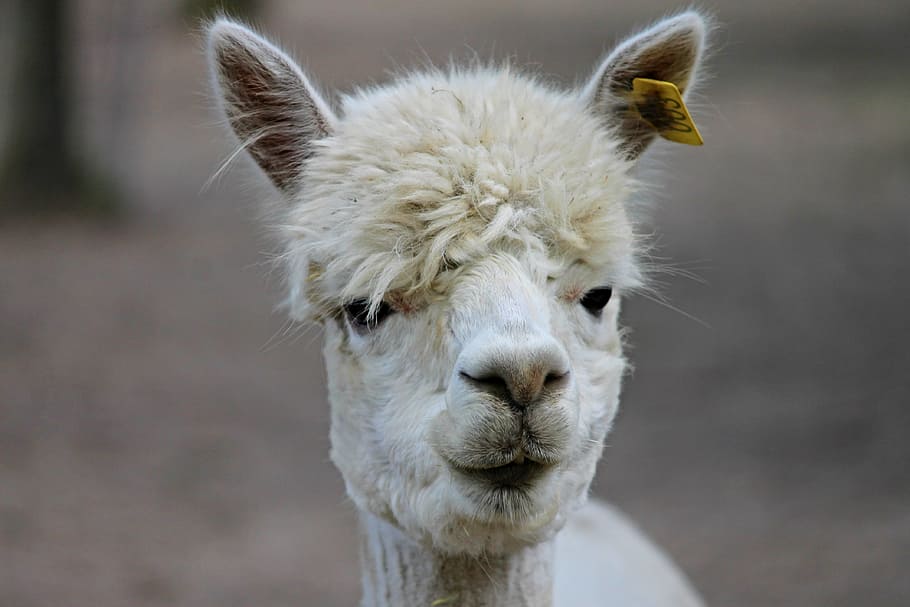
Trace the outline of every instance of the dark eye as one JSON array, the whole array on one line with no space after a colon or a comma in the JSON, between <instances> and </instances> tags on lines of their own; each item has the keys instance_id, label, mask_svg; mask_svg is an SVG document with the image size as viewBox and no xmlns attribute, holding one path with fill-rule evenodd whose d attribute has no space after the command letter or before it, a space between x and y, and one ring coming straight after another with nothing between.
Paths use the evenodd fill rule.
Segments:
<instances>
[{"instance_id":1,"label":"dark eye","mask_svg":"<svg viewBox=\"0 0 910 607\"><path fill-rule=\"evenodd\" d=\"M381 302L375 313L372 317L369 316L370 302L366 299L359 299L350 302L344 305L344 311L347 318L352 327L357 330L365 331L373 329L394 312L393 308L385 302Z\"/></svg>"},{"instance_id":2,"label":"dark eye","mask_svg":"<svg viewBox=\"0 0 910 607\"><path fill-rule=\"evenodd\" d=\"M610 300L613 290L609 287L600 287L591 290L584 294L580 301L581 305L589 312L598 318L601 314L603 309Z\"/></svg>"}]
</instances>

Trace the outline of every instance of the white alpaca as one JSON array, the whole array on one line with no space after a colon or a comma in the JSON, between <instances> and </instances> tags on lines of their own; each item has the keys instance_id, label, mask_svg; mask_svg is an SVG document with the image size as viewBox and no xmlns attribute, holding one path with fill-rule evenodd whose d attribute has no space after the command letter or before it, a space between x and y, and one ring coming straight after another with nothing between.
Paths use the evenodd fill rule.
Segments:
<instances>
[{"instance_id":1,"label":"white alpaca","mask_svg":"<svg viewBox=\"0 0 910 607\"><path fill-rule=\"evenodd\" d=\"M630 103L631 80L642 76L676 83L683 92L691 86L701 55L705 27L701 16L688 12L662 22L618 46L582 90L561 91L509 68L467 67L418 73L343 97L337 115L289 56L243 26L221 19L209 28L209 58L223 110L242 144L282 194L281 224L293 318L323 324L331 409L331 454L361 515L364 606L515 605L674 607L702 604L693 590L668 560L617 511L586 498L617 405L625 363L618 321L621 294L641 283L636 260L641 245L627 208L635 194L634 163L656 133Z\"/></svg>"}]
</instances>

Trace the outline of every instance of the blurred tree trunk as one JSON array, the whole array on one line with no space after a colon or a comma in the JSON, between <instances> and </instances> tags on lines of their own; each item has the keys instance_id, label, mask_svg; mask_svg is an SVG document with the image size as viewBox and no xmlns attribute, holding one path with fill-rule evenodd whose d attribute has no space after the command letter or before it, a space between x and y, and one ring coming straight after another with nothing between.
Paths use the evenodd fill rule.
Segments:
<instances>
[{"instance_id":1,"label":"blurred tree trunk","mask_svg":"<svg viewBox=\"0 0 910 607\"><path fill-rule=\"evenodd\" d=\"M107 212L113 209L113 197L102 181L88 172L76 150L70 118L72 111L71 81L67 53L72 50L66 0L19 0L16 12L20 26L13 78L9 133L0 168L0 188L4 192L0 204L0 211L35 213L59 211L88 212Z\"/></svg>"}]
</instances>

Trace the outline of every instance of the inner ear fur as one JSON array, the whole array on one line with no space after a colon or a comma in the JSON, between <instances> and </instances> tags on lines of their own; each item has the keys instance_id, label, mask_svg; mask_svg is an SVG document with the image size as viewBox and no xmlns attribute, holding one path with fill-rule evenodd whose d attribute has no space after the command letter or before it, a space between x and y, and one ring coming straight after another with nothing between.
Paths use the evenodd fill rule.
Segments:
<instances>
[{"instance_id":1,"label":"inner ear fur","mask_svg":"<svg viewBox=\"0 0 910 607\"><path fill-rule=\"evenodd\" d=\"M276 187L285 192L291 192L298 187L303 166L314 152L314 142L331 134L335 121L332 111L295 62L281 50L243 25L224 19L218 19L208 27L208 58L213 76L215 89L230 125L244 147Z\"/></svg>"},{"instance_id":2,"label":"inner ear fur","mask_svg":"<svg viewBox=\"0 0 910 607\"><path fill-rule=\"evenodd\" d=\"M601 116L607 126L620 138L620 150L628 159L636 159L647 147L657 134L653 127L642 119L632 100L632 83L635 78L647 78L671 82L676 85L684 96L693 87L701 61L708 27L705 17L693 10L661 21L618 45L599 66L583 90L583 95L592 110Z\"/></svg>"}]
</instances>

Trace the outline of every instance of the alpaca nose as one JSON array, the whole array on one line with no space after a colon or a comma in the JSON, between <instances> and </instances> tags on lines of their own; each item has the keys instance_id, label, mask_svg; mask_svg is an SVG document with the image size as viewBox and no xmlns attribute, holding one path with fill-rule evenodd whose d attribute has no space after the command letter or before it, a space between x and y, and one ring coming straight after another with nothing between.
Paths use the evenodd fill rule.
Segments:
<instances>
[{"instance_id":1,"label":"alpaca nose","mask_svg":"<svg viewBox=\"0 0 910 607\"><path fill-rule=\"evenodd\" d=\"M544 397L562 389L568 383L569 371L569 360L565 351L554 338L541 335L523 335L485 339L464 350L459 358L458 372L461 379L476 390L501 398L514 408L524 409L533 405Z\"/></svg>"}]
</instances>

